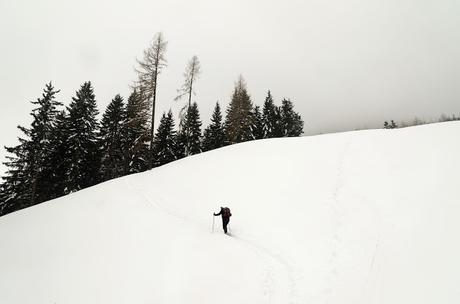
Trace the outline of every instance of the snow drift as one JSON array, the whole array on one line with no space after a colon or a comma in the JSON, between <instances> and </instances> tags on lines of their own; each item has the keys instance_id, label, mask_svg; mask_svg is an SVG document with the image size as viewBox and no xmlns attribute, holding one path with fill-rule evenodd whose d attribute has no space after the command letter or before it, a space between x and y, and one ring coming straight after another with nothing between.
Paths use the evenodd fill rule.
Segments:
<instances>
[{"instance_id":1,"label":"snow drift","mask_svg":"<svg viewBox=\"0 0 460 304\"><path fill-rule=\"evenodd\" d=\"M373 130L309 137L265 140L235 145L184 159L148 172L115 180L0 218L0 303L313 303L419 303L460 303L460 244L458 234L460 230L459 174L460 170L460 123L451 122L396 130ZM230 224L231 236L223 235L219 217L212 234L212 212L217 212L220 206L229 206L233 214Z\"/></svg>"}]
</instances>

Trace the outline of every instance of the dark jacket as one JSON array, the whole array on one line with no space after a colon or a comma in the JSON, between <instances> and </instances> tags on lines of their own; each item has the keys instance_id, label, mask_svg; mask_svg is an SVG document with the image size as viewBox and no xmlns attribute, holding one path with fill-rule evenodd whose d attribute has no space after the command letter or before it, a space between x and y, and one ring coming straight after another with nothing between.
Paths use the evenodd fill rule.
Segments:
<instances>
[{"instance_id":1,"label":"dark jacket","mask_svg":"<svg viewBox=\"0 0 460 304\"><path fill-rule=\"evenodd\" d=\"M216 214L215 212L214 215L214 216L218 216L221 215L223 219L229 219L232 215L230 209L226 207L221 207L221 208L220 212Z\"/></svg>"}]
</instances>

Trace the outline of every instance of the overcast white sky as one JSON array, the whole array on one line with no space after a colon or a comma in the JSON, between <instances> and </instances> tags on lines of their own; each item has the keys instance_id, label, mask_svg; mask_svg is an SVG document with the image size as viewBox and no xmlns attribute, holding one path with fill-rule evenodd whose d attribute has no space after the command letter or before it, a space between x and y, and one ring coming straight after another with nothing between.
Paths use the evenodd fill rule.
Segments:
<instances>
[{"instance_id":1,"label":"overcast white sky","mask_svg":"<svg viewBox=\"0 0 460 304\"><path fill-rule=\"evenodd\" d=\"M224 106L228 105L234 82L240 73L244 76L254 103L261 105L269 88L278 102L284 97L291 98L304 119L306 135L367 127L380 127L386 119L409 120L416 116L428 119L437 117L442 113L460 113L460 0L291 0L278 1L232 0L115 1L89 0L70 1L56 0L0 0L0 133L2 146L14 144L17 133L15 126L28 121L31 107L29 101L39 97L46 82L51 80L60 90L59 99L67 104L81 84L88 79L93 82L101 112L114 95L119 93L126 97L135 75L133 69L135 62L156 32L162 31L169 42L167 53L169 64L159 81L158 115L171 107L177 110L181 105L172 101L182 82L182 75L187 61L195 54L200 58L203 73L196 87L196 100L199 105L203 122L207 125L215 102L219 100Z\"/></svg>"}]
</instances>

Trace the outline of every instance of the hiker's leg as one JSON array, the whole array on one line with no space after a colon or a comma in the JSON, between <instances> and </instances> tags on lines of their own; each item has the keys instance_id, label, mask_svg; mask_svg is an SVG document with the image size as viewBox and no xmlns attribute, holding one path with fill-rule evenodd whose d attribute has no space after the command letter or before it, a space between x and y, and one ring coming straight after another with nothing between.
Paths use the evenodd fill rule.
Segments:
<instances>
[{"instance_id":1,"label":"hiker's leg","mask_svg":"<svg viewBox=\"0 0 460 304\"><path fill-rule=\"evenodd\" d=\"M227 219L223 219L223 229L226 234L227 232L227 227L229 220Z\"/></svg>"}]
</instances>

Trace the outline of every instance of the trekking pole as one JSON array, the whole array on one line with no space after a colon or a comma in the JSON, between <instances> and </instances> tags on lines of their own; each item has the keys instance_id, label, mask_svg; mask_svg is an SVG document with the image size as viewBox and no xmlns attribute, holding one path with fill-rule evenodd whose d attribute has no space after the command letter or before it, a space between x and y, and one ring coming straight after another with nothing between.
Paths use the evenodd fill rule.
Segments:
<instances>
[{"instance_id":1,"label":"trekking pole","mask_svg":"<svg viewBox=\"0 0 460 304\"><path fill-rule=\"evenodd\" d=\"M214 233L214 227L215 217L213 214L213 220L212 229L212 233Z\"/></svg>"}]
</instances>

